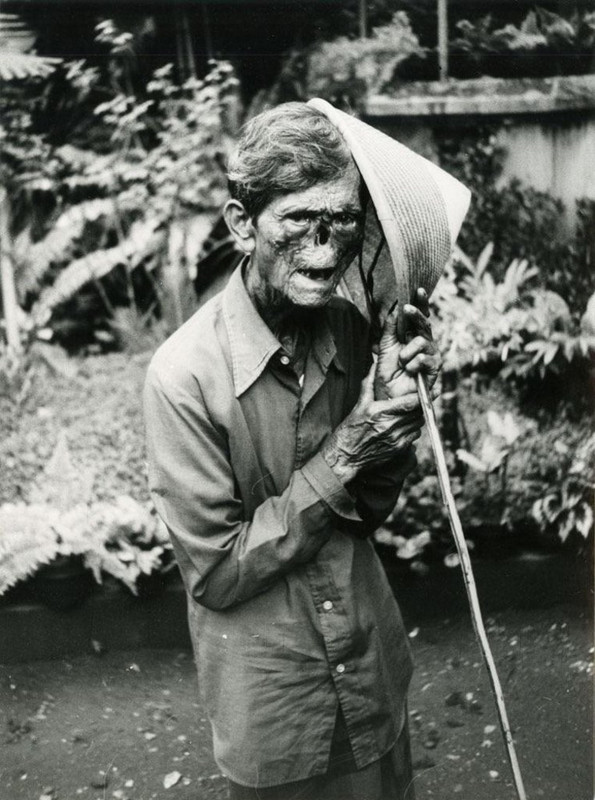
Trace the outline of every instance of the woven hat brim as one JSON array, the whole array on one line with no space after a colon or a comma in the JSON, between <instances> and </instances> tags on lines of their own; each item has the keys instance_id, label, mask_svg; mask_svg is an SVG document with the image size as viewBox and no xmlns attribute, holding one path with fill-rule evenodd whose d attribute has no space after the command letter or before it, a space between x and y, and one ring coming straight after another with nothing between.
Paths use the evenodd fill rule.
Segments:
<instances>
[{"instance_id":1,"label":"woven hat brim","mask_svg":"<svg viewBox=\"0 0 595 800\"><path fill-rule=\"evenodd\" d=\"M376 282L379 305L386 311L397 299L401 307L413 299L412 293L421 286L431 295L451 253L470 203L471 193L463 184L436 165L370 125L341 111L322 99L314 98L308 103L324 114L337 128L345 140L367 188L374 207L374 214L368 215L365 237L374 238L372 225L377 224L388 248L391 275L386 275L386 267L380 267Z\"/></svg>"}]
</instances>

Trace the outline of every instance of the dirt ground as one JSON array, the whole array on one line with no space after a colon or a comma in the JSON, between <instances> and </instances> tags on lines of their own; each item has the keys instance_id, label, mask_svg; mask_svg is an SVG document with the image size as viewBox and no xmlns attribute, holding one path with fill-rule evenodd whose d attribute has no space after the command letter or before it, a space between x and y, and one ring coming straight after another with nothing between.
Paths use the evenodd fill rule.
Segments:
<instances>
[{"instance_id":1,"label":"dirt ground","mask_svg":"<svg viewBox=\"0 0 595 800\"><path fill-rule=\"evenodd\" d=\"M0 799L5 800L192 800L225 799L227 786L212 758L209 726L196 692L196 681L191 653L172 650L143 650L132 652L110 652L61 660L0 667ZM593 797L591 720L592 650L591 621L576 607L559 607L547 610L502 612L487 620L488 631L503 686L529 800L589 800ZM516 798L488 682L468 618L427 622L409 631L417 667L410 696L410 715L418 799L503 800Z\"/></svg>"}]
</instances>

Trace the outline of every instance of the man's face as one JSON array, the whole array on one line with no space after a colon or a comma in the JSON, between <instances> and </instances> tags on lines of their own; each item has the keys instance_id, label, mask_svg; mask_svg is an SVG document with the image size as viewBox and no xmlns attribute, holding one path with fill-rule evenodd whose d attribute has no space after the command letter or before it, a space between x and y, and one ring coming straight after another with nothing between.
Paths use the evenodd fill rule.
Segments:
<instances>
[{"instance_id":1,"label":"man's face","mask_svg":"<svg viewBox=\"0 0 595 800\"><path fill-rule=\"evenodd\" d=\"M281 196L273 200L261 213L254 224L254 246L249 267L249 285L260 301L280 305L287 304L308 308L320 307L329 301L345 271L361 247L363 227L363 212L360 191L360 176L353 164L339 178L317 184L305 190Z\"/></svg>"}]
</instances>

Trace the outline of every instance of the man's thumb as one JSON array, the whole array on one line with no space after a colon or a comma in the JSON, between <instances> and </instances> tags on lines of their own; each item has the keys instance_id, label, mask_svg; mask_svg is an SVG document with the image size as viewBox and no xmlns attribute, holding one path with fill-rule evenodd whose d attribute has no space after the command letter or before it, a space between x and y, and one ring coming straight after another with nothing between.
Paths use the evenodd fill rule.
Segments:
<instances>
[{"instance_id":1,"label":"man's thumb","mask_svg":"<svg viewBox=\"0 0 595 800\"><path fill-rule=\"evenodd\" d=\"M361 400L374 400L374 382L376 375L377 357L373 355L373 361L367 374L362 381L360 395Z\"/></svg>"}]
</instances>

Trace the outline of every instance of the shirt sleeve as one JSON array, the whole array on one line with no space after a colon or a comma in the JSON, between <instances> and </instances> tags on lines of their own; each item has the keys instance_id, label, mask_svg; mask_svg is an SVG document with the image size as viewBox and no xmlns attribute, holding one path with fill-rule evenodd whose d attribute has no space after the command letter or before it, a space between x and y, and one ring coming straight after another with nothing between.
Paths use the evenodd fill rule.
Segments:
<instances>
[{"instance_id":1,"label":"shirt sleeve","mask_svg":"<svg viewBox=\"0 0 595 800\"><path fill-rule=\"evenodd\" d=\"M406 477L416 464L415 447L411 446L406 452L401 454L392 461L360 472L355 479L346 484L345 490L351 496L355 513L348 516L341 515L340 529L363 537L372 534L386 519L394 509ZM355 358L351 365L362 378L367 374L373 359L369 324L352 303L343 303L336 309L344 313L349 322L345 325L345 318L337 317L335 323L335 337L340 339L344 330L349 330L350 336L344 347L342 356L346 362Z\"/></svg>"},{"instance_id":2,"label":"shirt sleeve","mask_svg":"<svg viewBox=\"0 0 595 800\"><path fill-rule=\"evenodd\" d=\"M357 523L359 519L352 497L318 454L292 474L288 486L280 495L269 498L258 507L250 520L243 519L243 505L237 494L226 434L214 425L201 398L180 387L164 387L158 375L150 369L145 386L144 401L150 490L157 510L169 530L177 560L188 591L195 601L211 609L223 609L245 601L262 592L291 569L312 559L329 538L338 517Z\"/></svg>"},{"instance_id":3,"label":"shirt sleeve","mask_svg":"<svg viewBox=\"0 0 595 800\"><path fill-rule=\"evenodd\" d=\"M345 523L344 527L358 535L365 536L372 534L387 518L392 512L396 504L406 477L415 466L417 461L413 445L404 453L387 464L372 468L361 473L347 485L347 489L354 499L356 511L361 521L357 524L350 520Z\"/></svg>"}]
</instances>

